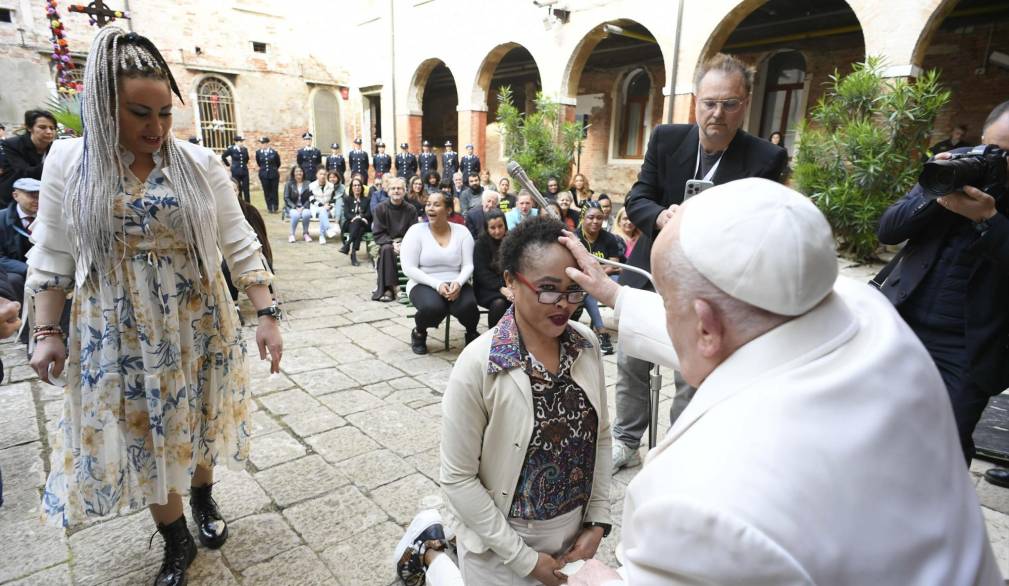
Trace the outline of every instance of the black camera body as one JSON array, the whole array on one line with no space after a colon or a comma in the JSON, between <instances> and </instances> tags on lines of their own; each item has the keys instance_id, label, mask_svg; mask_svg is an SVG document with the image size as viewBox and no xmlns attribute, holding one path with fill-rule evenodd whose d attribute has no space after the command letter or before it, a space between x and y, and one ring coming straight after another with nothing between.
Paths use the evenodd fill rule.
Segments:
<instances>
[{"instance_id":1,"label":"black camera body","mask_svg":"<svg viewBox=\"0 0 1009 586\"><path fill-rule=\"evenodd\" d=\"M929 161L924 165L918 180L928 199L935 199L969 185L986 192L999 191L1006 186L1007 176L1008 152L995 145L979 145L967 152L955 154L949 159Z\"/></svg>"}]
</instances>

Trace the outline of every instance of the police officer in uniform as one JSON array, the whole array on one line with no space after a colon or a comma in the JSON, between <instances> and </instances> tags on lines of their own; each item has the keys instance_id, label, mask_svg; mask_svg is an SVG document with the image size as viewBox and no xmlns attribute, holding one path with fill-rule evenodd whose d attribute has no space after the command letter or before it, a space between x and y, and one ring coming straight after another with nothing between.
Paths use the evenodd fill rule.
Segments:
<instances>
[{"instance_id":1,"label":"police officer in uniform","mask_svg":"<svg viewBox=\"0 0 1009 586\"><path fill-rule=\"evenodd\" d=\"M460 165L458 153L453 150L453 145L451 141L445 141L445 150L442 155L443 177L448 180L451 180L455 172L459 171Z\"/></svg>"},{"instance_id":2,"label":"police officer in uniform","mask_svg":"<svg viewBox=\"0 0 1009 586\"><path fill-rule=\"evenodd\" d=\"M248 172L249 154L248 150L244 145L244 138L239 135L234 138L235 143L222 153L221 158L225 165L229 165L232 177L239 183L241 195L248 204L251 201L249 189L249 176Z\"/></svg>"},{"instance_id":3,"label":"police officer in uniform","mask_svg":"<svg viewBox=\"0 0 1009 586\"><path fill-rule=\"evenodd\" d=\"M398 177L408 178L417 174L418 167L417 158L414 154L409 152L409 144L405 142L400 145L400 152L396 155L396 159L395 163Z\"/></svg>"},{"instance_id":4,"label":"police officer in uniform","mask_svg":"<svg viewBox=\"0 0 1009 586\"><path fill-rule=\"evenodd\" d=\"M355 173L360 175L364 184L368 184L368 174L370 166L368 153L361 149L362 139L357 137L354 141L355 147L348 154L348 160L352 177Z\"/></svg>"},{"instance_id":5,"label":"police officer in uniform","mask_svg":"<svg viewBox=\"0 0 1009 586\"><path fill-rule=\"evenodd\" d=\"M438 166L437 155L431 151L431 143L425 139L422 144L422 151L418 158L419 169L421 177L427 177L429 172L438 170Z\"/></svg>"},{"instance_id":6,"label":"police officer in uniform","mask_svg":"<svg viewBox=\"0 0 1009 586\"><path fill-rule=\"evenodd\" d=\"M385 143L381 139L377 141L376 146L378 153L374 155L373 160L376 182L383 176L391 171L392 163L392 159L385 151Z\"/></svg>"},{"instance_id":7,"label":"police officer in uniform","mask_svg":"<svg viewBox=\"0 0 1009 586\"><path fill-rule=\"evenodd\" d=\"M263 146L256 151L256 161L259 168L258 174L262 185L265 200L269 213L278 213L278 193L281 161L279 153L270 146L270 138L265 136L258 140Z\"/></svg>"},{"instance_id":8,"label":"police officer in uniform","mask_svg":"<svg viewBox=\"0 0 1009 586\"><path fill-rule=\"evenodd\" d=\"M463 174L464 180L468 180L470 174L479 174L481 170L481 163L479 157L474 154L474 148L472 144L467 144L466 147L467 153L461 157L460 168Z\"/></svg>"},{"instance_id":9,"label":"police officer in uniform","mask_svg":"<svg viewBox=\"0 0 1009 586\"><path fill-rule=\"evenodd\" d=\"M331 143L331 153L326 159L326 168L327 172L334 171L338 172L342 183L346 184L345 170L346 172L346 161L343 155L339 153L340 147L339 143Z\"/></svg>"},{"instance_id":10,"label":"police officer in uniform","mask_svg":"<svg viewBox=\"0 0 1009 586\"><path fill-rule=\"evenodd\" d=\"M305 146L297 151L297 164L303 170L306 181L313 181L316 176L317 170L322 162L322 158L321 151L312 145L313 135L309 132L305 132L302 137L305 142Z\"/></svg>"}]
</instances>

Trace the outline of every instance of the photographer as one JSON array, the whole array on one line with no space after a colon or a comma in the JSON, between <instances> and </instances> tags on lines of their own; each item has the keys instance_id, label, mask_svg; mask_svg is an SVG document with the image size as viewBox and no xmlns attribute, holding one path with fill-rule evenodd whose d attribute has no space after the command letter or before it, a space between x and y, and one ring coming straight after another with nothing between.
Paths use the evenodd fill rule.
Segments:
<instances>
[{"instance_id":1,"label":"photographer","mask_svg":"<svg viewBox=\"0 0 1009 586\"><path fill-rule=\"evenodd\" d=\"M892 302L928 350L940 372L951 400L963 451L968 464L975 453L972 434L990 397L1009 387L1009 352L1006 344L1009 331L1009 186L1006 182L1006 159L1002 157L975 158L979 185L966 187L934 199L921 183L883 214L877 235L884 245L908 241L901 253L877 278L882 292ZM982 143L1009 149L1009 100L994 108L983 125ZM942 162L967 150L959 149L936 157ZM988 479L1000 484L997 470Z\"/></svg>"}]
</instances>

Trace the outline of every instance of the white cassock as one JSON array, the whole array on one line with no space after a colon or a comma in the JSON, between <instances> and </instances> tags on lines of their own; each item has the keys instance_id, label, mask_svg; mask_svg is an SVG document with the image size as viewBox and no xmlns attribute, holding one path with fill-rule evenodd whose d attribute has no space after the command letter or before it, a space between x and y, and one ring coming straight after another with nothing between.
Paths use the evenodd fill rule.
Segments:
<instances>
[{"instance_id":1,"label":"white cassock","mask_svg":"<svg viewBox=\"0 0 1009 586\"><path fill-rule=\"evenodd\" d=\"M928 353L884 297L867 285L840 278L832 294L811 311L746 344L711 372L666 437L649 454L643 469L626 489L622 535L623 571L630 585L706 584L863 586L872 585L1002 585L975 490L964 464L947 393ZM617 305L620 343L628 354L675 368L676 358L665 328L664 311L660 295L623 287Z\"/></svg>"}]
</instances>

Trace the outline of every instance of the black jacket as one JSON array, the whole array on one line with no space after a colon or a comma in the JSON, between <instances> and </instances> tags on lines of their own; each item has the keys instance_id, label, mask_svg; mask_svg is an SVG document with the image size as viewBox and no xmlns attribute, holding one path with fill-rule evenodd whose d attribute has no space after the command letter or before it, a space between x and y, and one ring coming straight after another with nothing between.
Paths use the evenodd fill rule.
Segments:
<instances>
[{"instance_id":1,"label":"black jacket","mask_svg":"<svg viewBox=\"0 0 1009 586\"><path fill-rule=\"evenodd\" d=\"M32 178L41 180L44 155L40 155L32 142L29 134L27 133L7 138L4 142L3 148L4 152L4 164L3 173L0 177L0 207L7 207L12 201L13 183L20 178Z\"/></svg>"},{"instance_id":2,"label":"black jacket","mask_svg":"<svg viewBox=\"0 0 1009 586\"><path fill-rule=\"evenodd\" d=\"M248 174L249 153L247 147L235 145L228 147L221 155L222 162L230 167L232 176L237 177L244 176Z\"/></svg>"},{"instance_id":3,"label":"black jacket","mask_svg":"<svg viewBox=\"0 0 1009 586\"><path fill-rule=\"evenodd\" d=\"M395 161L397 176L406 178L411 177L417 174L418 166L417 156L408 152L405 153L401 152L395 156Z\"/></svg>"},{"instance_id":4,"label":"black jacket","mask_svg":"<svg viewBox=\"0 0 1009 586\"><path fill-rule=\"evenodd\" d=\"M360 216L364 218L369 232L371 228L372 216L369 197L363 196L360 200L360 205L358 205L353 196L348 194L343 197L343 223L341 227L344 232L348 232L351 220L356 216Z\"/></svg>"},{"instance_id":5,"label":"black jacket","mask_svg":"<svg viewBox=\"0 0 1009 586\"><path fill-rule=\"evenodd\" d=\"M285 205L289 208L308 207L311 199L311 191L309 188L309 181L303 181L303 188L299 194L296 183L292 181L288 181L285 186L284 193L284 199Z\"/></svg>"},{"instance_id":6,"label":"black jacket","mask_svg":"<svg viewBox=\"0 0 1009 586\"><path fill-rule=\"evenodd\" d=\"M474 292L478 302L481 306L488 307L493 300L504 297L499 290L505 285L502 273L494 268L493 251L490 237L480 237L476 239L473 252L473 284Z\"/></svg>"},{"instance_id":7,"label":"black jacket","mask_svg":"<svg viewBox=\"0 0 1009 586\"><path fill-rule=\"evenodd\" d=\"M659 214L671 205L682 203L686 181L694 178L699 146L699 133L697 125L672 124L658 126L653 130L639 175L626 200L625 207L632 223L640 229L642 234L628 261L632 266L650 270L651 243L656 234L655 223ZM712 178L713 183L717 185L748 177L759 177L779 181L787 164L787 153L783 148L739 130L722 157ZM642 289L648 284L645 278L630 271L623 271L620 283Z\"/></svg>"},{"instance_id":8,"label":"black jacket","mask_svg":"<svg viewBox=\"0 0 1009 586\"><path fill-rule=\"evenodd\" d=\"M297 151L296 160L297 164L304 171L306 180L311 181L316 180L317 171L322 162L322 158L321 151L314 147L303 147Z\"/></svg>"},{"instance_id":9,"label":"black jacket","mask_svg":"<svg viewBox=\"0 0 1009 586\"><path fill-rule=\"evenodd\" d=\"M988 230L970 245L975 257L967 287L965 315L965 339L969 366L965 369L971 381L992 395L1000 393L1009 386L1009 214L1009 192L998 198L999 213L990 220ZM877 235L883 244L895 244L908 240L898 261L886 277L880 290L899 309L923 281L941 254L945 241L962 217L926 198L920 186L916 187L882 214Z\"/></svg>"},{"instance_id":10,"label":"black jacket","mask_svg":"<svg viewBox=\"0 0 1009 586\"><path fill-rule=\"evenodd\" d=\"M474 239L478 238L480 234L484 229L486 218L482 205L482 204L470 209L464 216L465 224L471 233Z\"/></svg>"},{"instance_id":11,"label":"black jacket","mask_svg":"<svg viewBox=\"0 0 1009 586\"><path fill-rule=\"evenodd\" d=\"M17 202L12 202L8 207L0 211L0 257L8 258L24 262L28 251L32 246L28 232L23 226L17 210Z\"/></svg>"},{"instance_id":12,"label":"black jacket","mask_svg":"<svg viewBox=\"0 0 1009 586\"><path fill-rule=\"evenodd\" d=\"M279 179L279 170L281 163L279 152L272 148L262 148L257 150L255 154L257 165L260 167L258 172L260 179Z\"/></svg>"}]
</instances>

